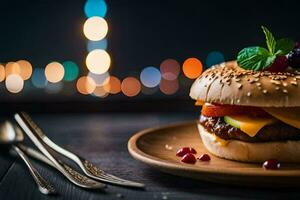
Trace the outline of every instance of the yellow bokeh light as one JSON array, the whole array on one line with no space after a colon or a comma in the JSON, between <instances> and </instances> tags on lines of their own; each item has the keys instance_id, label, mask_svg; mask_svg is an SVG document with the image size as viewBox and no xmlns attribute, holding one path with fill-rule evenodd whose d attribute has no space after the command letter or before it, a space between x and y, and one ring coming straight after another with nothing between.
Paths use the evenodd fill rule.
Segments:
<instances>
[{"instance_id":1,"label":"yellow bokeh light","mask_svg":"<svg viewBox=\"0 0 300 200\"><path fill-rule=\"evenodd\" d=\"M95 16L90 18L89 18L85 21L83 29L84 35L90 40L94 41L98 41L102 39L107 35L108 29L108 25L105 19L101 17Z\"/></svg>"},{"instance_id":2,"label":"yellow bokeh light","mask_svg":"<svg viewBox=\"0 0 300 200\"><path fill-rule=\"evenodd\" d=\"M21 73L21 69L18 63L14 62L8 62L5 67L5 71L6 77L7 77L12 74L16 74L20 75Z\"/></svg>"},{"instance_id":3,"label":"yellow bokeh light","mask_svg":"<svg viewBox=\"0 0 300 200\"><path fill-rule=\"evenodd\" d=\"M48 64L45 69L45 76L48 81L54 83L56 83L62 80L64 76L64 69L63 65L57 62L52 62Z\"/></svg>"},{"instance_id":4,"label":"yellow bokeh light","mask_svg":"<svg viewBox=\"0 0 300 200\"><path fill-rule=\"evenodd\" d=\"M23 88L24 86L24 82L21 76L17 74L11 74L7 76L5 82L6 87L8 91L12 93L16 93L20 92Z\"/></svg>"},{"instance_id":5,"label":"yellow bokeh light","mask_svg":"<svg viewBox=\"0 0 300 200\"><path fill-rule=\"evenodd\" d=\"M5 78L5 68L1 63L0 65L0 82L2 82Z\"/></svg>"},{"instance_id":6,"label":"yellow bokeh light","mask_svg":"<svg viewBox=\"0 0 300 200\"><path fill-rule=\"evenodd\" d=\"M27 80L31 77L32 73L32 67L31 63L25 60L20 60L18 61L17 62L17 63L20 67L20 76L21 76L23 80Z\"/></svg>"},{"instance_id":7,"label":"yellow bokeh light","mask_svg":"<svg viewBox=\"0 0 300 200\"><path fill-rule=\"evenodd\" d=\"M109 54L104 50L98 49L92 51L87 55L86 62L87 67L89 70L91 72L95 74L102 74L108 71L111 61Z\"/></svg>"},{"instance_id":8,"label":"yellow bokeh light","mask_svg":"<svg viewBox=\"0 0 300 200\"><path fill-rule=\"evenodd\" d=\"M92 94L96 88L96 84L94 80L91 78L87 76L83 76L81 77L77 80L76 86L78 91L78 92L85 95L90 94Z\"/></svg>"}]
</instances>

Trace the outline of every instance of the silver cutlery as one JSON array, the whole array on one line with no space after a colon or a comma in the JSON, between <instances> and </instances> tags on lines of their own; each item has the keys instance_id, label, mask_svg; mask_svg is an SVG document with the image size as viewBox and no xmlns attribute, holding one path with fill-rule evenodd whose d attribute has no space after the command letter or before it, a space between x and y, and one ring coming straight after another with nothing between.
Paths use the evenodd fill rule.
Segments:
<instances>
[{"instance_id":1,"label":"silver cutlery","mask_svg":"<svg viewBox=\"0 0 300 200\"><path fill-rule=\"evenodd\" d=\"M23 112L15 114L15 119L22 124L24 124L30 128L40 140L41 140L49 147L58 153L75 162L87 176L96 180L102 181L108 183L123 186L129 187L144 188L145 186L144 184L131 181L123 179L107 173L95 165L91 162L63 148L56 144L48 138L38 126L31 118L27 113Z\"/></svg>"},{"instance_id":2,"label":"silver cutlery","mask_svg":"<svg viewBox=\"0 0 300 200\"><path fill-rule=\"evenodd\" d=\"M0 142L1 144L5 144L12 145L12 147L15 151L22 159L25 163L29 170L33 178L37 185L40 192L47 195L50 194L54 194L57 192L56 191L53 186L49 183L43 178L32 164L29 159L25 154L19 147L20 143L19 145L18 143L23 141L24 137L21 130L18 128L14 128L14 126L8 121L6 121L0 124Z\"/></svg>"},{"instance_id":3,"label":"silver cutlery","mask_svg":"<svg viewBox=\"0 0 300 200\"><path fill-rule=\"evenodd\" d=\"M46 148L34 132L36 131L31 128L33 127L28 126L18 113L14 115L15 119L20 126L35 145L55 166L57 170L61 172L66 178L77 186L89 189L101 189L106 187L106 185L104 184L89 178L77 172L67 165L53 157L53 156Z\"/></svg>"}]
</instances>

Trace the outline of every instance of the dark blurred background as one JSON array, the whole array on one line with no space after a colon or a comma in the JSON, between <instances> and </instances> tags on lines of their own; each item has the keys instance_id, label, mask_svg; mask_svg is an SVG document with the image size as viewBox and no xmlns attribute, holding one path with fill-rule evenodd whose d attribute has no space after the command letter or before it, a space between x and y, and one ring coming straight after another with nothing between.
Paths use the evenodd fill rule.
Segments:
<instances>
[{"instance_id":1,"label":"dark blurred background","mask_svg":"<svg viewBox=\"0 0 300 200\"><path fill-rule=\"evenodd\" d=\"M1 26L0 49L0 101L4 109L63 110L154 110L186 110L193 109L193 104L188 95L190 86L195 78L205 69L214 64L229 60L234 60L239 50L247 46L258 45L265 45L264 36L260 28L261 24L267 26L277 38L288 37L299 40L299 1L279 1L263 0L242 1L156 0L149 1L129 0L25 0L23 1L1 1L0 22ZM105 21L108 26L108 31L105 35ZM88 30L84 33L84 23ZM93 54L88 61L88 54Z\"/></svg>"}]
</instances>

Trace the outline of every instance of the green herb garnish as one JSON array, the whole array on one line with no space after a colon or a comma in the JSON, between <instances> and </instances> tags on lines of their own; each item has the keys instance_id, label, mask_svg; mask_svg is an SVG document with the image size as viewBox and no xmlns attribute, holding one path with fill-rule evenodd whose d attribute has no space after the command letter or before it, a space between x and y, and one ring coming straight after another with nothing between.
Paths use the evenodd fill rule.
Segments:
<instances>
[{"instance_id":1,"label":"green herb garnish","mask_svg":"<svg viewBox=\"0 0 300 200\"><path fill-rule=\"evenodd\" d=\"M266 48L255 46L257 47L250 47L242 49L238 54L237 58L237 62L240 67L247 70L261 71L269 67L273 63L277 56L285 55L287 54L292 50L294 45L294 41L288 38L284 38L276 41L275 37L273 35L266 27L262 26L263 31L265 35L267 47L267 50Z\"/></svg>"}]
</instances>

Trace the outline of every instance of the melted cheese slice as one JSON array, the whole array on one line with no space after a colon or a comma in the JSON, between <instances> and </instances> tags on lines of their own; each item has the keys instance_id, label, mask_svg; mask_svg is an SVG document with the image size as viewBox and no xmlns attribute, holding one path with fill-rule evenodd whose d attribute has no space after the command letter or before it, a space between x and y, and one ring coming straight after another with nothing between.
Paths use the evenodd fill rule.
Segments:
<instances>
[{"instance_id":1,"label":"melted cheese slice","mask_svg":"<svg viewBox=\"0 0 300 200\"><path fill-rule=\"evenodd\" d=\"M234 123L229 123L233 126L238 128L245 133L251 137L254 137L259 131L261 129L265 126L268 125L275 123L277 120L274 118L263 118L251 117L244 115L240 115L236 116L225 116L227 117L231 118L229 119Z\"/></svg>"},{"instance_id":2,"label":"melted cheese slice","mask_svg":"<svg viewBox=\"0 0 300 200\"><path fill-rule=\"evenodd\" d=\"M295 107L291 108L264 108L265 111L274 117L287 124L297 128L300 129L300 107Z\"/></svg>"}]
</instances>

